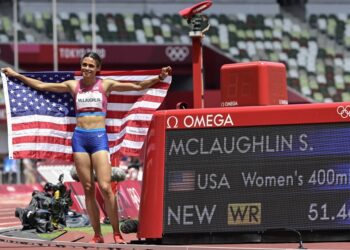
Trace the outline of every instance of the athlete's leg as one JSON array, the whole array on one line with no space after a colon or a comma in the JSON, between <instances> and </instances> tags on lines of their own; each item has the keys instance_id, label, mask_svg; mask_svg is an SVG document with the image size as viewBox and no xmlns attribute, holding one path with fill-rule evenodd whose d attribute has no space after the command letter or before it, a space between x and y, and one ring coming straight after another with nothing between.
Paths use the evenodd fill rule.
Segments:
<instances>
[{"instance_id":1,"label":"athlete's leg","mask_svg":"<svg viewBox=\"0 0 350 250\"><path fill-rule=\"evenodd\" d=\"M79 153L73 153L74 160L76 167L78 176L80 181L83 186L87 211L89 216L90 222L96 235L101 235L99 208L95 196L95 184L92 165L89 153Z\"/></svg>"},{"instance_id":2,"label":"athlete's leg","mask_svg":"<svg viewBox=\"0 0 350 250\"><path fill-rule=\"evenodd\" d=\"M109 162L109 154L106 150L102 150L92 154L92 163L94 167L96 174L98 183L102 193L105 203L106 212L109 217L114 233L119 233L119 226L118 211L117 200L112 190L111 185L111 166Z\"/></svg>"}]
</instances>

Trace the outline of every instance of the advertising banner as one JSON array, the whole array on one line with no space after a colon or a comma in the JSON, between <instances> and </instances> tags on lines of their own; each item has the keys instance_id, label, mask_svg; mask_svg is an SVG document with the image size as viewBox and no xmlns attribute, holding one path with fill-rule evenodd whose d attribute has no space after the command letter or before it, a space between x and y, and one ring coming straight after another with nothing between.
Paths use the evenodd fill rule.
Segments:
<instances>
[{"instance_id":1,"label":"advertising banner","mask_svg":"<svg viewBox=\"0 0 350 250\"><path fill-rule=\"evenodd\" d=\"M139 206L141 194L141 182L137 181L130 180L126 180L117 184L116 191L116 196L118 200L119 210L119 216L125 218L131 218L136 219L138 218ZM84 192L81 183L77 182L65 182L65 184L68 188L72 190L72 196L73 204L72 209L80 213L86 213L85 198ZM99 207L100 212L100 216L101 222L107 215L105 209L104 203L101 192L96 183L96 197Z\"/></svg>"},{"instance_id":2,"label":"advertising banner","mask_svg":"<svg viewBox=\"0 0 350 250\"><path fill-rule=\"evenodd\" d=\"M118 65L133 65L137 64L150 65L154 64L163 65L190 64L192 59L191 56L191 45L178 45L172 44L162 45L116 44L111 45L105 44L97 47L97 52L102 58L104 64L113 64L115 68ZM53 46L50 44L20 44L19 47L20 63L23 65L45 65L53 63ZM60 66L69 65L76 65L84 54L92 50L90 45L74 44L60 44L58 46L58 62ZM0 44L0 53L1 59L11 63L13 60L13 47L9 44Z\"/></svg>"}]
</instances>

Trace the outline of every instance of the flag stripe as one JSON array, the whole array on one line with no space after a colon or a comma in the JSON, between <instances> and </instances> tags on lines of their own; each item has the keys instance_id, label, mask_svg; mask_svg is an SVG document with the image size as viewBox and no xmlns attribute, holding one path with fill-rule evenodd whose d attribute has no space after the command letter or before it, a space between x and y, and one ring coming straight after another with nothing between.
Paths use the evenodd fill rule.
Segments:
<instances>
[{"instance_id":1,"label":"flag stripe","mask_svg":"<svg viewBox=\"0 0 350 250\"><path fill-rule=\"evenodd\" d=\"M148 113L138 113L136 109L129 112L130 114L126 116L125 117L125 113L117 111L118 112L109 111L107 115L106 124L108 126L121 126L126 123L140 122L140 124L143 122L147 122L149 123L152 119L153 115L153 111ZM144 112L147 110L143 110Z\"/></svg>"},{"instance_id":2,"label":"flag stripe","mask_svg":"<svg viewBox=\"0 0 350 250\"><path fill-rule=\"evenodd\" d=\"M130 95L126 95L114 94L116 95L112 95L108 98L108 102L111 103L134 103L138 101L138 100L142 101L157 102L162 102L165 96L159 95L160 96L152 95Z\"/></svg>"},{"instance_id":3,"label":"flag stripe","mask_svg":"<svg viewBox=\"0 0 350 250\"><path fill-rule=\"evenodd\" d=\"M66 146L71 146L71 140L66 140L59 137L53 137L37 135L35 136L23 136L14 138L13 141L14 144L18 144L37 143L46 143L46 142L50 144L58 144Z\"/></svg>"},{"instance_id":4,"label":"flag stripe","mask_svg":"<svg viewBox=\"0 0 350 250\"><path fill-rule=\"evenodd\" d=\"M68 126L58 124L41 122L37 122L35 123L13 124L12 133L13 137L17 137L29 135L38 134L48 136L56 136L61 137L65 136L72 137L72 133L74 130L74 125L66 125ZM106 126L109 135L110 134L122 132L126 127L128 133L135 134L144 134L146 132L150 122L144 122L140 121L129 121L128 123L124 122L121 126Z\"/></svg>"},{"instance_id":5,"label":"flag stripe","mask_svg":"<svg viewBox=\"0 0 350 250\"><path fill-rule=\"evenodd\" d=\"M72 153L72 149L71 146L66 146L61 144L51 143L42 143L37 142L33 143L26 143L14 144L14 146L13 146L15 151L28 151L30 150L39 151L37 150L42 151L53 152L53 153L57 152L64 153Z\"/></svg>"},{"instance_id":6,"label":"flag stripe","mask_svg":"<svg viewBox=\"0 0 350 250\"><path fill-rule=\"evenodd\" d=\"M9 146L10 156L16 158L42 158L72 160L71 140L76 122L73 98L67 93L54 93L37 91L25 85L16 79L8 79L5 75L1 74L4 86L6 109L8 121ZM127 155L138 155L142 147L155 110L160 106L164 99L171 83L172 77L168 76L165 80L154 85L149 89L138 91L112 92L108 99L106 127L112 160L120 153ZM115 71L101 72L101 78L111 78L122 82L129 81L135 82L153 78L159 74L160 70L144 70L142 71ZM71 79L80 79L79 72L38 72L25 75L39 79L44 82L60 82Z\"/></svg>"},{"instance_id":7,"label":"flag stripe","mask_svg":"<svg viewBox=\"0 0 350 250\"><path fill-rule=\"evenodd\" d=\"M107 71L102 71L98 74L101 76L113 77L113 76L117 77L118 76L126 76L133 75L131 76L153 75L157 75L161 72L159 71L161 70L155 69L151 70L132 70L124 71L120 70L116 71L111 71L105 70ZM81 76L81 72L79 71L75 71L74 73L76 77Z\"/></svg>"},{"instance_id":8,"label":"flag stripe","mask_svg":"<svg viewBox=\"0 0 350 250\"><path fill-rule=\"evenodd\" d=\"M21 132L19 135L23 133L28 130L28 133L32 133L33 134L38 129L44 130L48 130L50 132L48 133L53 133L53 135L55 135L54 131L58 131L60 132L65 131L63 132L70 131L74 131L75 126L71 124L65 125L58 124L46 122L37 122L33 123L30 123L14 124L12 129L14 134L16 131L20 131Z\"/></svg>"},{"instance_id":9,"label":"flag stripe","mask_svg":"<svg viewBox=\"0 0 350 250\"><path fill-rule=\"evenodd\" d=\"M72 161L72 153L53 152L40 150L39 151L32 149L26 151L25 150L21 151L16 151L18 150L13 151L13 156L11 156L15 159L29 158L34 159L58 159L64 161Z\"/></svg>"},{"instance_id":10,"label":"flag stripe","mask_svg":"<svg viewBox=\"0 0 350 250\"><path fill-rule=\"evenodd\" d=\"M107 107L108 110L115 111L123 111L123 112L139 108L151 109L155 109L158 107L159 103L158 102L142 101L144 100L133 103L109 103Z\"/></svg>"},{"instance_id":11,"label":"flag stripe","mask_svg":"<svg viewBox=\"0 0 350 250\"><path fill-rule=\"evenodd\" d=\"M12 124L35 123L33 122L50 122L52 123L64 125L65 124L72 124L74 127L76 123L76 118L74 117L56 117L41 115L28 115L26 116L13 117L11 118Z\"/></svg>"}]
</instances>

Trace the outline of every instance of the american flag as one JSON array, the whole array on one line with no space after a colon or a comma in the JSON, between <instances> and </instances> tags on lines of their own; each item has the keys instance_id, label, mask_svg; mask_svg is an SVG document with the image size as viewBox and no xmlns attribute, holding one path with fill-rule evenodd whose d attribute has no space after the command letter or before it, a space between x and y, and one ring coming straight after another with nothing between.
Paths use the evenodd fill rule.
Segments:
<instances>
[{"instance_id":1,"label":"american flag","mask_svg":"<svg viewBox=\"0 0 350 250\"><path fill-rule=\"evenodd\" d=\"M170 171L168 177L168 191L170 192L183 191L193 191L195 188L195 171L189 170L186 170L182 171Z\"/></svg>"},{"instance_id":2,"label":"american flag","mask_svg":"<svg viewBox=\"0 0 350 250\"><path fill-rule=\"evenodd\" d=\"M8 78L3 74L1 74L4 90L8 127L9 157L16 159L26 158L39 159L57 159L65 161L72 161L71 140L76 122L73 97L68 93L41 92L27 86L15 78ZM154 85L148 89L141 91L112 92L108 99L106 123L111 159L117 159L120 154L124 155L137 156L141 151L153 114L163 101L173 77L169 76L165 80ZM123 82L135 82L153 78L159 74L161 70L146 70L142 71L115 71L101 72L100 78L111 78ZM38 79L44 82L60 82L71 79L80 79L81 77L78 72L41 72L36 73L26 73L27 76Z\"/></svg>"}]
</instances>

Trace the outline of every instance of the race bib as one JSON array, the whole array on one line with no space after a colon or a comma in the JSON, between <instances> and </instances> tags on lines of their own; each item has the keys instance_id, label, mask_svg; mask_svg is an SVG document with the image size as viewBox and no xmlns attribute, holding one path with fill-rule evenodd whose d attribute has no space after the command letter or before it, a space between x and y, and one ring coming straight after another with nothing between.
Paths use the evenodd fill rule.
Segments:
<instances>
[{"instance_id":1,"label":"race bib","mask_svg":"<svg viewBox=\"0 0 350 250\"><path fill-rule=\"evenodd\" d=\"M102 105L103 101L102 93L98 92L86 92L82 93L78 93L77 96L76 100L77 110L88 109L97 109L102 110Z\"/></svg>"}]
</instances>

